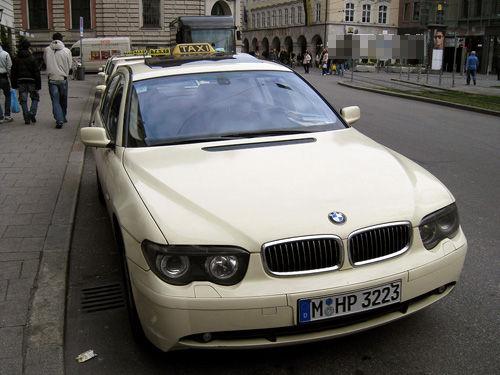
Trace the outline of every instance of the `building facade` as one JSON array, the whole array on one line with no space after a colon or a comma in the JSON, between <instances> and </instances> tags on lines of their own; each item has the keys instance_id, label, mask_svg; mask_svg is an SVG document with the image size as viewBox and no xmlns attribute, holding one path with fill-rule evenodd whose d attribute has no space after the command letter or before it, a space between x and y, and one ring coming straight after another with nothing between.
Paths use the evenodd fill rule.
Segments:
<instances>
[{"instance_id":1,"label":"building facade","mask_svg":"<svg viewBox=\"0 0 500 375\"><path fill-rule=\"evenodd\" d=\"M1 39L4 49L12 53L12 47L14 43L15 34L14 29L14 8L13 1L0 0L0 23Z\"/></svg>"},{"instance_id":2,"label":"building facade","mask_svg":"<svg viewBox=\"0 0 500 375\"><path fill-rule=\"evenodd\" d=\"M463 46L462 51L468 55L472 50L476 51L480 61L479 69L481 73L497 72L500 67L500 26L500 0L447 0L445 11L444 24L447 26L446 31L449 49L452 45L451 41L456 36L460 42L460 46Z\"/></svg>"},{"instance_id":3,"label":"building facade","mask_svg":"<svg viewBox=\"0 0 500 375\"><path fill-rule=\"evenodd\" d=\"M315 55L322 46L328 47L330 42L336 35L355 34L397 34L399 1L395 0L301 0L297 1L275 0L244 0L243 4L245 17L242 24L243 34L243 49L251 53L257 52L265 57L272 48L280 49L285 48L288 52L300 55L307 49Z\"/></svg>"},{"instance_id":4,"label":"building facade","mask_svg":"<svg viewBox=\"0 0 500 375\"><path fill-rule=\"evenodd\" d=\"M22 35L26 35L32 46L35 53L40 55L44 47L50 43L53 32L61 32L64 36L65 45L70 46L80 38L80 17L83 17L83 38L98 37L130 36L133 48L158 48L168 46L175 42L175 31L169 25L176 17L186 15L194 16L199 15L234 15L236 27L240 27L241 18L240 13L240 0L91 0L14 0L14 7L15 31Z\"/></svg>"}]
</instances>

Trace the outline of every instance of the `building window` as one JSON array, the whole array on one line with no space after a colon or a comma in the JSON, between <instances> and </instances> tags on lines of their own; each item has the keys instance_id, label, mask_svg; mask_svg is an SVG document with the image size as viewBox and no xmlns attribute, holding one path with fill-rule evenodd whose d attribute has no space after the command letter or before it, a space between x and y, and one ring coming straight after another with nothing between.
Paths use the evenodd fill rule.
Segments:
<instances>
[{"instance_id":1,"label":"building window","mask_svg":"<svg viewBox=\"0 0 500 375\"><path fill-rule=\"evenodd\" d=\"M295 9L293 6L290 11L291 15L291 17L290 24L293 25L295 24Z\"/></svg>"},{"instance_id":2,"label":"building window","mask_svg":"<svg viewBox=\"0 0 500 375\"><path fill-rule=\"evenodd\" d=\"M288 25L289 21L289 11L290 10L286 9L284 11L284 24L287 25Z\"/></svg>"},{"instance_id":3,"label":"building window","mask_svg":"<svg viewBox=\"0 0 500 375\"><path fill-rule=\"evenodd\" d=\"M387 6L379 6L378 19L378 23L381 24L386 24L387 22Z\"/></svg>"},{"instance_id":4,"label":"building window","mask_svg":"<svg viewBox=\"0 0 500 375\"><path fill-rule=\"evenodd\" d=\"M410 19L410 3L405 3L404 5L403 14L403 18L405 21L409 21Z\"/></svg>"},{"instance_id":5,"label":"building window","mask_svg":"<svg viewBox=\"0 0 500 375\"><path fill-rule=\"evenodd\" d=\"M420 17L420 3L418 2L414 2L413 5L413 11L412 20L415 21L419 21Z\"/></svg>"},{"instance_id":6,"label":"building window","mask_svg":"<svg viewBox=\"0 0 500 375\"><path fill-rule=\"evenodd\" d=\"M254 13L252 16L252 29L255 29L256 25L256 16Z\"/></svg>"},{"instance_id":7,"label":"building window","mask_svg":"<svg viewBox=\"0 0 500 375\"><path fill-rule=\"evenodd\" d=\"M270 27L270 20L271 18L269 10L267 13L267 19L266 26L269 27Z\"/></svg>"},{"instance_id":8,"label":"building window","mask_svg":"<svg viewBox=\"0 0 500 375\"><path fill-rule=\"evenodd\" d=\"M274 9L272 12L272 26L275 27L276 25L276 12Z\"/></svg>"},{"instance_id":9,"label":"building window","mask_svg":"<svg viewBox=\"0 0 500 375\"><path fill-rule=\"evenodd\" d=\"M29 0L28 5L29 29L48 29L47 4L47 0Z\"/></svg>"},{"instance_id":10,"label":"building window","mask_svg":"<svg viewBox=\"0 0 500 375\"><path fill-rule=\"evenodd\" d=\"M256 27L259 28L260 28L260 13L257 13Z\"/></svg>"},{"instance_id":11,"label":"building window","mask_svg":"<svg viewBox=\"0 0 500 375\"><path fill-rule=\"evenodd\" d=\"M279 9L278 14L278 26L284 25L283 24L283 20L282 11L283 10Z\"/></svg>"},{"instance_id":12,"label":"building window","mask_svg":"<svg viewBox=\"0 0 500 375\"><path fill-rule=\"evenodd\" d=\"M142 0L142 26L146 28L157 28L161 27L160 22L160 0Z\"/></svg>"},{"instance_id":13,"label":"building window","mask_svg":"<svg viewBox=\"0 0 500 375\"><path fill-rule=\"evenodd\" d=\"M365 23L369 23L371 18L371 5L369 4L364 4L362 7L362 17L361 22Z\"/></svg>"},{"instance_id":14,"label":"building window","mask_svg":"<svg viewBox=\"0 0 500 375\"><path fill-rule=\"evenodd\" d=\"M302 9L299 5L299 7L297 7L298 23L298 24L302 24L303 23L302 14Z\"/></svg>"},{"instance_id":15,"label":"building window","mask_svg":"<svg viewBox=\"0 0 500 375\"><path fill-rule=\"evenodd\" d=\"M315 12L315 20L316 22L320 22L321 20L321 5L320 3L316 3Z\"/></svg>"},{"instance_id":16,"label":"building window","mask_svg":"<svg viewBox=\"0 0 500 375\"><path fill-rule=\"evenodd\" d=\"M345 21L348 22L354 22L354 4L352 3L346 3L345 8Z\"/></svg>"},{"instance_id":17,"label":"building window","mask_svg":"<svg viewBox=\"0 0 500 375\"><path fill-rule=\"evenodd\" d=\"M83 17L83 29L90 29L91 27L90 0L71 0L71 13L72 29L80 29L80 17Z\"/></svg>"}]
</instances>

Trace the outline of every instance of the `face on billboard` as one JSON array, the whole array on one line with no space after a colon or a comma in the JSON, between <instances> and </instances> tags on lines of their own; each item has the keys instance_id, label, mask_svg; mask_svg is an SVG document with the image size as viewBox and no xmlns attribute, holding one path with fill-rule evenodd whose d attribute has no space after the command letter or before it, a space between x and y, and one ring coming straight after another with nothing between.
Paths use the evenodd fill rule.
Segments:
<instances>
[{"instance_id":1,"label":"face on billboard","mask_svg":"<svg viewBox=\"0 0 500 375\"><path fill-rule=\"evenodd\" d=\"M444 32L441 30L435 29L434 32L434 49L443 49L444 45Z\"/></svg>"}]
</instances>

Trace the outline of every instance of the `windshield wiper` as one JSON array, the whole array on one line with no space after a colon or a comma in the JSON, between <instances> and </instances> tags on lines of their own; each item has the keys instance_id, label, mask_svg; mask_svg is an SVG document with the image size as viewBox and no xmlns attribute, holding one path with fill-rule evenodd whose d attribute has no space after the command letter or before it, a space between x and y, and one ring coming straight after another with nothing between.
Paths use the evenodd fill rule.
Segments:
<instances>
[{"instance_id":1,"label":"windshield wiper","mask_svg":"<svg viewBox=\"0 0 500 375\"><path fill-rule=\"evenodd\" d=\"M238 138L243 137L247 138L256 137L270 136L287 135L309 133L315 132L314 130L298 129L272 129L270 130L259 131L245 132L240 132L232 134L225 134L224 137Z\"/></svg>"},{"instance_id":2,"label":"windshield wiper","mask_svg":"<svg viewBox=\"0 0 500 375\"><path fill-rule=\"evenodd\" d=\"M162 142L164 141L158 141L150 144L149 146L157 146L185 144L193 143L206 142L225 140L231 140L239 137L232 136L215 136L209 137L189 138L185 138Z\"/></svg>"}]
</instances>

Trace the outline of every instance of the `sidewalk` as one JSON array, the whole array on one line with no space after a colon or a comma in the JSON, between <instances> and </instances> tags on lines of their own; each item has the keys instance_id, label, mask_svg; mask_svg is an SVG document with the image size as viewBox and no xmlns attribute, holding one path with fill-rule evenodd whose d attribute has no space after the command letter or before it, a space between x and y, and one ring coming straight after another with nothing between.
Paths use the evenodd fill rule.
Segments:
<instances>
[{"instance_id":1,"label":"sidewalk","mask_svg":"<svg viewBox=\"0 0 500 375\"><path fill-rule=\"evenodd\" d=\"M84 146L79 142L78 129L88 124L97 75L87 75L84 81L69 81L68 122L62 129L56 129L47 84L47 77L42 74L42 87L36 125L25 125L22 113L13 114L14 122L0 124L0 371L1 375L64 374L63 348L67 266L73 222L84 155Z\"/></svg>"}]
</instances>

